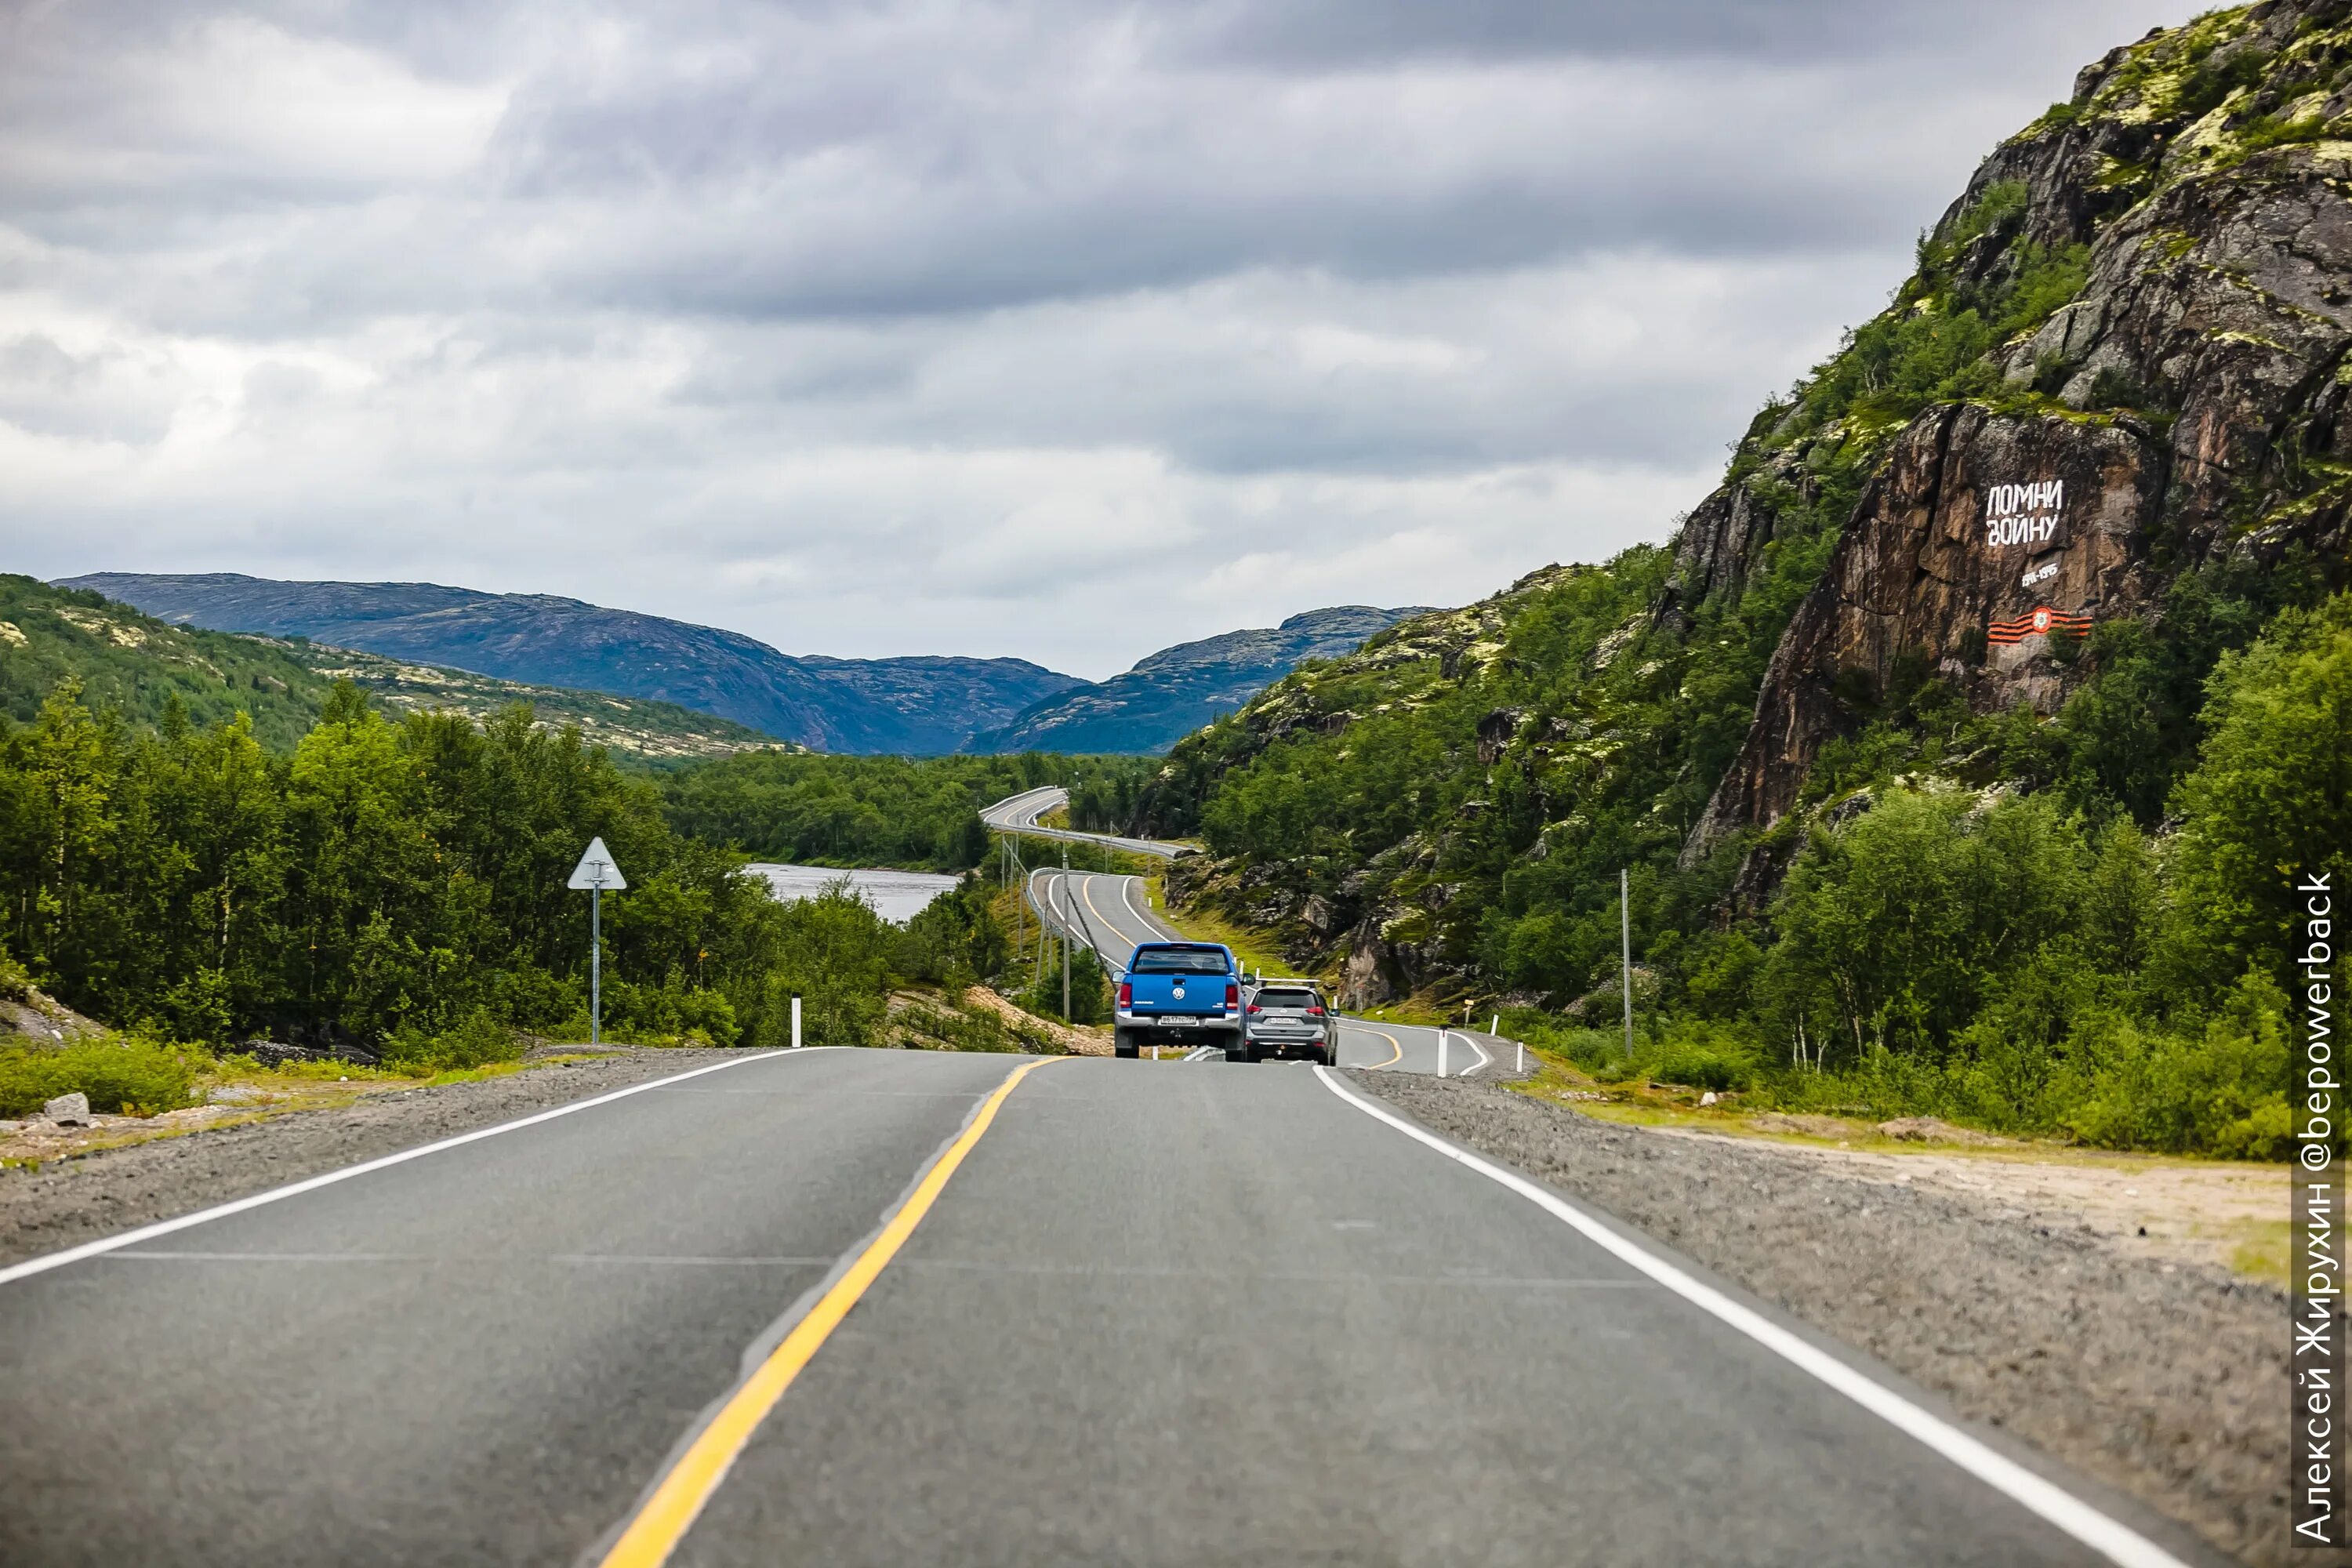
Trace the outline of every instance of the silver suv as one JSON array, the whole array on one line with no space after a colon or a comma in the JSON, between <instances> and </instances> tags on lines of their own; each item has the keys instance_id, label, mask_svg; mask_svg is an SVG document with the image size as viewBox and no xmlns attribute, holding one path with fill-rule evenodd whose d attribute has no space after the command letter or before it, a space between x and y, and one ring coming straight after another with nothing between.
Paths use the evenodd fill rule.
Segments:
<instances>
[{"instance_id":1,"label":"silver suv","mask_svg":"<svg viewBox=\"0 0 2352 1568\"><path fill-rule=\"evenodd\" d=\"M1297 1056L1333 1067L1337 1061L1337 1020L1315 983L1310 980L1260 980L1244 1011L1244 1037L1241 1050L1229 1053L1229 1058L1255 1062L1271 1057Z\"/></svg>"}]
</instances>

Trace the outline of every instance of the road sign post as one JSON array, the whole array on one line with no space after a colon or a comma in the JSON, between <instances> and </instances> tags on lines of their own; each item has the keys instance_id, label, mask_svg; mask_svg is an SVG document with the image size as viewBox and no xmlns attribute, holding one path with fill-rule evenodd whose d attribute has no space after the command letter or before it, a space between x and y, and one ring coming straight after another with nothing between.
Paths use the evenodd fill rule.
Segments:
<instances>
[{"instance_id":1,"label":"road sign post","mask_svg":"<svg viewBox=\"0 0 2352 1568\"><path fill-rule=\"evenodd\" d=\"M601 837L594 836L566 883L569 889L591 891L592 900L591 977L592 981L592 1045L601 1043L601 892L605 889L623 890L628 885Z\"/></svg>"}]
</instances>

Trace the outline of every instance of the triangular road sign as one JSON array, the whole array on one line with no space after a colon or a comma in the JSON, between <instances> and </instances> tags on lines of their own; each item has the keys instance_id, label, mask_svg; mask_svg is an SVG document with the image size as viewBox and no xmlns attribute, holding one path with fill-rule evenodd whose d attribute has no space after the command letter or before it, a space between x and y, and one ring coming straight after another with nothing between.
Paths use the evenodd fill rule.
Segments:
<instances>
[{"instance_id":1,"label":"triangular road sign","mask_svg":"<svg viewBox=\"0 0 2352 1568\"><path fill-rule=\"evenodd\" d=\"M593 839L568 880L567 887L572 889L592 889L618 890L628 885L601 837L597 837Z\"/></svg>"}]
</instances>

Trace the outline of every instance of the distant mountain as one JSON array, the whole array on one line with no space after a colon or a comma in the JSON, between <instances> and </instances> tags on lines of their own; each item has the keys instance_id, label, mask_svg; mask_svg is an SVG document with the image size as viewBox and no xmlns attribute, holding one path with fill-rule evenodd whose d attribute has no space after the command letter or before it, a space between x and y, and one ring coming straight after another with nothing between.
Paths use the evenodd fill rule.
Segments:
<instances>
[{"instance_id":1,"label":"distant mountain","mask_svg":"<svg viewBox=\"0 0 2352 1568\"><path fill-rule=\"evenodd\" d=\"M1122 675L1043 699L1000 729L974 737L966 749L977 752L1035 750L1071 753L1158 753L1220 714L1238 709L1304 661L1350 654L1367 639L1423 609L1349 605L1301 613L1274 627L1242 630L1176 646L1149 656Z\"/></svg>"},{"instance_id":2,"label":"distant mountain","mask_svg":"<svg viewBox=\"0 0 2352 1568\"><path fill-rule=\"evenodd\" d=\"M670 702L825 752L948 753L979 731L1005 724L1038 702L1085 683L1020 659L930 657L863 660L790 656L741 634L548 595L498 595L427 584L289 582L229 574L156 574L102 573L72 579L61 585L92 589L169 621L218 629L292 637L500 678Z\"/></svg>"},{"instance_id":3,"label":"distant mountain","mask_svg":"<svg viewBox=\"0 0 2352 1568\"><path fill-rule=\"evenodd\" d=\"M667 703L517 683L317 645L173 626L90 591L49 585L22 575L0 574L0 712L21 723L35 721L42 702L66 679L78 679L91 707L114 709L136 724L157 725L174 697L194 723L208 727L243 710L264 744L286 751L311 727L334 679L352 679L392 712L451 709L478 719L519 700L531 702L541 723L577 725L588 740L622 756L667 761L781 748L779 743L741 725Z\"/></svg>"}]
</instances>

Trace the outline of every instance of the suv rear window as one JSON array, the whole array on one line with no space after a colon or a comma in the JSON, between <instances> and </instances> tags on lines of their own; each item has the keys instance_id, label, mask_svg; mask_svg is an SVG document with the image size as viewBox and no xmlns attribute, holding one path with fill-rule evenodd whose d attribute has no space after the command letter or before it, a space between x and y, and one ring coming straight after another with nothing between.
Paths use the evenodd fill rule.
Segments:
<instances>
[{"instance_id":1,"label":"suv rear window","mask_svg":"<svg viewBox=\"0 0 2352 1568\"><path fill-rule=\"evenodd\" d=\"M1133 960L1132 973L1221 974L1227 971L1227 960L1222 950L1200 948L1146 948L1139 951Z\"/></svg>"},{"instance_id":2,"label":"suv rear window","mask_svg":"<svg viewBox=\"0 0 2352 1568\"><path fill-rule=\"evenodd\" d=\"M1318 1005L1314 992L1301 989L1262 989L1255 994L1255 1001L1262 1007L1294 1009L1306 1009Z\"/></svg>"}]
</instances>

